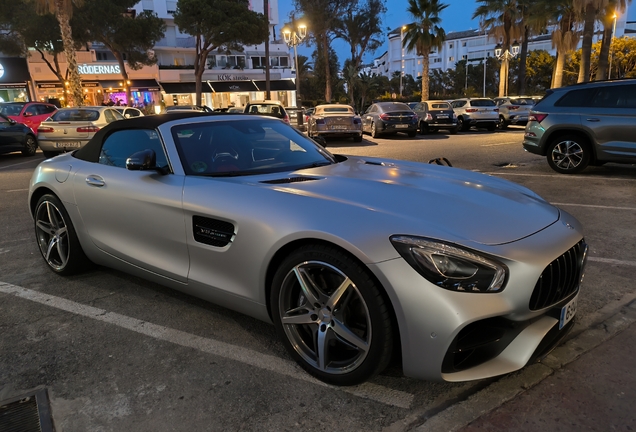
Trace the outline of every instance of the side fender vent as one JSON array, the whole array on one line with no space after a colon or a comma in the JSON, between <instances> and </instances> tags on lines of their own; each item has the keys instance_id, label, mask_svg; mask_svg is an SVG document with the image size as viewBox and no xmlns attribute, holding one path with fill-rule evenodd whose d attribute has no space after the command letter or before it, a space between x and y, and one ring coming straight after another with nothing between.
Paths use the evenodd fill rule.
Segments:
<instances>
[{"instance_id":1,"label":"side fender vent","mask_svg":"<svg viewBox=\"0 0 636 432\"><path fill-rule=\"evenodd\" d=\"M231 223L215 219L199 216L193 216L193 233L195 241L209 245L218 247L222 247L226 246L233 241L235 226Z\"/></svg>"},{"instance_id":2,"label":"side fender vent","mask_svg":"<svg viewBox=\"0 0 636 432\"><path fill-rule=\"evenodd\" d=\"M298 176L296 177L284 178L265 181L260 182L262 183L269 184L284 184L301 182L318 180L320 179L316 177Z\"/></svg>"}]
</instances>

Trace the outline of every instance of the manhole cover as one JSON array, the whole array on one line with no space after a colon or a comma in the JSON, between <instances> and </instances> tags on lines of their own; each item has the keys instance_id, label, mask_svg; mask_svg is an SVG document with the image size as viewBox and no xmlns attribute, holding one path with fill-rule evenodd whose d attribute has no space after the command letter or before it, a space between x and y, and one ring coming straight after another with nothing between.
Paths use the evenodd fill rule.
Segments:
<instances>
[{"instance_id":1,"label":"manhole cover","mask_svg":"<svg viewBox=\"0 0 636 432\"><path fill-rule=\"evenodd\" d=\"M5 432L54 432L47 392L44 388L33 393L17 397L0 402L0 431Z\"/></svg>"}]
</instances>

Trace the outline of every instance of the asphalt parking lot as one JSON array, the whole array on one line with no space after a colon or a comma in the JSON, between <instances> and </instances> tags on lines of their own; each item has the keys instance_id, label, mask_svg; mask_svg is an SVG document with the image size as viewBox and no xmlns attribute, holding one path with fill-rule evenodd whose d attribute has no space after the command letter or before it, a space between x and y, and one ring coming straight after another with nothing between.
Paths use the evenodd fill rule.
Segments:
<instances>
[{"instance_id":1,"label":"asphalt parking lot","mask_svg":"<svg viewBox=\"0 0 636 432\"><path fill-rule=\"evenodd\" d=\"M335 388L313 380L290 360L276 336L272 326L145 281L101 267L71 278L61 278L47 269L38 252L26 203L30 174L43 157L39 152L33 159L23 158L18 154L0 155L0 300L0 401L46 387L51 401L51 411L57 429L66 431L153 430L375 430L402 431L426 428L426 424L471 395L497 384L498 379L464 383L430 383L404 378L397 363L370 383L352 388ZM334 153L376 156L422 161L445 157L456 167L497 175L530 188L581 221L591 250L571 339L610 316L636 297L636 234L633 229L636 211L636 166L611 164L590 168L575 176L559 175L550 169L544 159L521 150L522 128L498 132L471 132L452 136L440 133L423 136L370 139L367 135L362 143L330 140L327 148Z\"/></svg>"}]
</instances>

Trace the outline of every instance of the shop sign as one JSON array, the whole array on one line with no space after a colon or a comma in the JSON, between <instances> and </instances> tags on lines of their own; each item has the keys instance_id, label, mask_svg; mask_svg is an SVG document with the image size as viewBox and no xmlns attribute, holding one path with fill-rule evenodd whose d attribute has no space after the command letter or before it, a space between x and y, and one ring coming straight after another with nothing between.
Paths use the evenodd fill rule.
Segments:
<instances>
[{"instance_id":1,"label":"shop sign","mask_svg":"<svg viewBox=\"0 0 636 432\"><path fill-rule=\"evenodd\" d=\"M90 65L84 64L78 66L78 72L81 74L89 74L93 75L106 74L121 74L120 67L118 64L110 65Z\"/></svg>"},{"instance_id":2,"label":"shop sign","mask_svg":"<svg viewBox=\"0 0 636 432\"><path fill-rule=\"evenodd\" d=\"M223 74L218 74L217 77L217 81L243 81L250 80L251 78L245 75L241 75Z\"/></svg>"}]
</instances>

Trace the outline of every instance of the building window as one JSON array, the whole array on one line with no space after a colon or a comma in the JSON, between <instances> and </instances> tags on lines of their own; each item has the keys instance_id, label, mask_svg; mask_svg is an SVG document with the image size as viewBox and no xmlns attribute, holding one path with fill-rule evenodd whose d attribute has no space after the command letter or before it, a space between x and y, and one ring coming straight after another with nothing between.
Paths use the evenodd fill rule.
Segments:
<instances>
[{"instance_id":1,"label":"building window","mask_svg":"<svg viewBox=\"0 0 636 432\"><path fill-rule=\"evenodd\" d=\"M462 42L462 47L466 47L466 42Z\"/></svg>"},{"instance_id":2,"label":"building window","mask_svg":"<svg viewBox=\"0 0 636 432\"><path fill-rule=\"evenodd\" d=\"M219 68L224 69L245 69L245 56L239 55L213 55L208 57L208 68L211 69Z\"/></svg>"},{"instance_id":3,"label":"building window","mask_svg":"<svg viewBox=\"0 0 636 432\"><path fill-rule=\"evenodd\" d=\"M145 11L154 11L154 7L153 0L142 0L142 9Z\"/></svg>"},{"instance_id":4,"label":"building window","mask_svg":"<svg viewBox=\"0 0 636 432\"><path fill-rule=\"evenodd\" d=\"M449 49L453 49L453 43L450 43L449 45Z\"/></svg>"},{"instance_id":5,"label":"building window","mask_svg":"<svg viewBox=\"0 0 636 432\"><path fill-rule=\"evenodd\" d=\"M166 1L166 3L167 13L172 14L173 14L176 12L177 2L175 1Z\"/></svg>"},{"instance_id":6,"label":"building window","mask_svg":"<svg viewBox=\"0 0 636 432\"><path fill-rule=\"evenodd\" d=\"M449 58L450 63L451 62L454 61L454 57L452 56L450 57Z\"/></svg>"}]
</instances>

